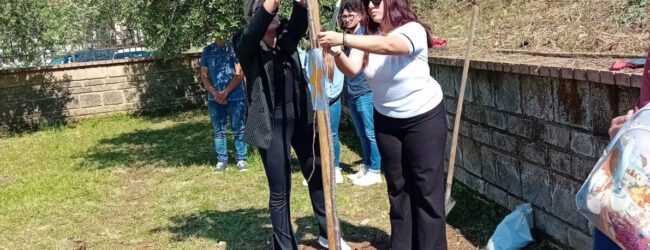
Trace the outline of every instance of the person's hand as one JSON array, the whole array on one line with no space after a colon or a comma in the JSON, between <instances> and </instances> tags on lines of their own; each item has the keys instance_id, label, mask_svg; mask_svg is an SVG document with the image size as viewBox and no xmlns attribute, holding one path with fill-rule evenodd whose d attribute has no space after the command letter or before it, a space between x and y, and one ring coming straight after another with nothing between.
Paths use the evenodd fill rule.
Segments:
<instances>
[{"instance_id":1,"label":"person's hand","mask_svg":"<svg viewBox=\"0 0 650 250\"><path fill-rule=\"evenodd\" d=\"M323 47L323 51L336 57L342 54L342 50L341 46L334 46L332 47Z\"/></svg>"},{"instance_id":2,"label":"person's hand","mask_svg":"<svg viewBox=\"0 0 650 250\"><path fill-rule=\"evenodd\" d=\"M222 91L217 91L217 92L214 96L214 100L218 103L222 105L226 105L227 103L227 98L228 94L226 92Z\"/></svg>"},{"instance_id":3,"label":"person's hand","mask_svg":"<svg viewBox=\"0 0 650 250\"><path fill-rule=\"evenodd\" d=\"M318 44L322 47L331 47L344 44L343 43L343 35L344 34L331 31L325 31L327 32L322 32L318 34Z\"/></svg>"},{"instance_id":4,"label":"person's hand","mask_svg":"<svg viewBox=\"0 0 650 250\"><path fill-rule=\"evenodd\" d=\"M330 50L333 54L333 55L337 56L341 54L342 53L343 53L342 47L340 46L334 46L330 48Z\"/></svg>"},{"instance_id":5,"label":"person's hand","mask_svg":"<svg viewBox=\"0 0 650 250\"><path fill-rule=\"evenodd\" d=\"M625 115L617 117L612 120L610 129L609 130L610 140L614 138L621 128L625 122L627 122L632 116L634 112L635 111L631 110Z\"/></svg>"},{"instance_id":6,"label":"person's hand","mask_svg":"<svg viewBox=\"0 0 650 250\"><path fill-rule=\"evenodd\" d=\"M216 101L216 98L218 95L219 90L218 92L215 88L211 88L207 90L210 92L210 93L214 98Z\"/></svg>"}]
</instances>

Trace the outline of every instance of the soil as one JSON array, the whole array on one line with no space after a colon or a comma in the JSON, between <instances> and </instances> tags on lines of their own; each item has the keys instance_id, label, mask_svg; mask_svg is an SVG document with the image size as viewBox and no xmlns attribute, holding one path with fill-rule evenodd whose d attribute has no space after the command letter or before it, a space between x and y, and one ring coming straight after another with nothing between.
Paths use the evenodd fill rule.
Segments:
<instances>
[{"instance_id":1,"label":"soil","mask_svg":"<svg viewBox=\"0 0 650 250\"><path fill-rule=\"evenodd\" d=\"M480 249L476 246L475 246L468 240L459 232L449 225L448 224L446 232L447 236L447 241L448 249L453 250ZM385 241L379 242L374 244L374 245L369 242L347 242L353 250L380 250L389 249L390 245L389 246L390 239L386 239ZM326 249L317 244L319 243L315 240L305 242L301 242L304 244L299 246L299 250L319 250Z\"/></svg>"}]
</instances>

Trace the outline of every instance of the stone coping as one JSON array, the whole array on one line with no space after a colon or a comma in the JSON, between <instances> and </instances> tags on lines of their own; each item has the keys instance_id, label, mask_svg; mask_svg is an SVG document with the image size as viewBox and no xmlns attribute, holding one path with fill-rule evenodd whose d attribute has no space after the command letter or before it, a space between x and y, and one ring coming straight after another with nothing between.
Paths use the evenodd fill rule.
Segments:
<instances>
[{"instance_id":1,"label":"stone coping","mask_svg":"<svg viewBox=\"0 0 650 250\"><path fill-rule=\"evenodd\" d=\"M128 59L108 60L88 62L76 63L53 65L34 67L11 69L0 70L0 75L5 75L17 73L28 72L55 71L87 68L120 65L137 63L159 61L163 59L151 58L134 58L132 59ZM188 58L192 59L201 57L201 52L197 52L195 53L187 53L178 57L183 58Z\"/></svg>"},{"instance_id":2,"label":"stone coping","mask_svg":"<svg viewBox=\"0 0 650 250\"><path fill-rule=\"evenodd\" d=\"M470 68L500 72L550 77L564 79L586 81L611 85L615 85L640 88L642 84L642 74L630 73L616 71L565 67L544 66L537 64L515 63L503 62L479 59L475 59L470 62ZM464 59L452 57L436 56L429 56L429 63L450 66L463 67L464 63Z\"/></svg>"},{"instance_id":3,"label":"stone coping","mask_svg":"<svg viewBox=\"0 0 650 250\"><path fill-rule=\"evenodd\" d=\"M642 84L642 74L629 73L617 71L563 67L545 66L533 63L514 63L480 59L475 59L470 62L470 68L477 69L501 72L521 74L559 78L564 79L586 81L611 85L616 85L640 88ZM78 63L56 65L36 67L13 69L0 70L0 75L25 72L54 71L86 68L129 64L136 63L158 61L162 59L148 58L138 58L134 59L125 59ZM429 62L433 64L462 67L464 63L464 59L452 57L436 56L429 56ZM201 52L183 54L181 57L186 58L197 58L201 56Z\"/></svg>"}]
</instances>

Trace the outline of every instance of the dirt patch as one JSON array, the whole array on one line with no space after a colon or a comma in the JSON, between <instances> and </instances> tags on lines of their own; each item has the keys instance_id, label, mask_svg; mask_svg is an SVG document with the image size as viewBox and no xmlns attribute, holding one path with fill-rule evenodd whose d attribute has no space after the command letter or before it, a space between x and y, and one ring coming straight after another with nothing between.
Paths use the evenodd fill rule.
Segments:
<instances>
[{"instance_id":1,"label":"dirt patch","mask_svg":"<svg viewBox=\"0 0 650 250\"><path fill-rule=\"evenodd\" d=\"M78 250L87 250L87 243L85 241L81 240L76 240L72 238L68 238L68 240L72 241L73 245L73 248L71 249Z\"/></svg>"},{"instance_id":2,"label":"dirt patch","mask_svg":"<svg viewBox=\"0 0 650 250\"><path fill-rule=\"evenodd\" d=\"M473 244L464 236L457 230L451 226L447 225L446 236L447 234L447 241L448 249L454 250L480 249ZM369 242L347 242L352 249L359 250L384 250L390 248L390 239L385 239L385 241L379 242L374 244L374 245ZM308 241L302 242L303 244L299 246L299 250L322 250L326 249L320 246L316 240L310 240Z\"/></svg>"},{"instance_id":3,"label":"dirt patch","mask_svg":"<svg viewBox=\"0 0 650 250\"><path fill-rule=\"evenodd\" d=\"M16 180L14 177L8 176L0 176L0 187L1 187L7 186L12 184L17 181Z\"/></svg>"}]
</instances>

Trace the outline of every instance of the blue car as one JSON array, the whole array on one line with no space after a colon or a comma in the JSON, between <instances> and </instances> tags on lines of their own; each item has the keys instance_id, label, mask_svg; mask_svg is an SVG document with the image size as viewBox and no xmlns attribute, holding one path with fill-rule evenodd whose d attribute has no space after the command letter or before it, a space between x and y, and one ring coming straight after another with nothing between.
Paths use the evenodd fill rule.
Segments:
<instances>
[{"instance_id":1,"label":"blue car","mask_svg":"<svg viewBox=\"0 0 650 250\"><path fill-rule=\"evenodd\" d=\"M113 57L114 60L123 59L144 58L148 58L152 56L152 53L141 47L138 47L134 48L130 48L117 50L114 54Z\"/></svg>"},{"instance_id":2,"label":"blue car","mask_svg":"<svg viewBox=\"0 0 650 250\"><path fill-rule=\"evenodd\" d=\"M60 56L54 58L50 61L49 65L53 65L66 64L75 62L79 63L80 62L86 62L107 60L111 60L113 56L117 49L92 49L90 50L82 50L74 52L74 62L71 53L67 53L66 55Z\"/></svg>"}]
</instances>

